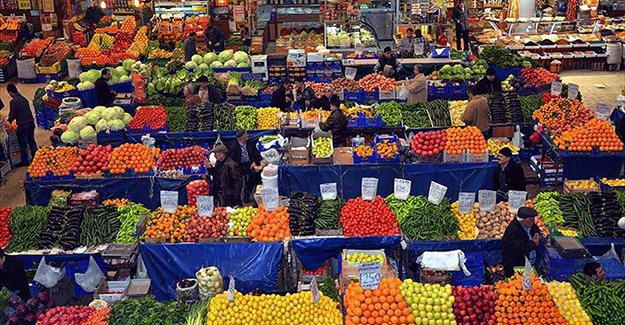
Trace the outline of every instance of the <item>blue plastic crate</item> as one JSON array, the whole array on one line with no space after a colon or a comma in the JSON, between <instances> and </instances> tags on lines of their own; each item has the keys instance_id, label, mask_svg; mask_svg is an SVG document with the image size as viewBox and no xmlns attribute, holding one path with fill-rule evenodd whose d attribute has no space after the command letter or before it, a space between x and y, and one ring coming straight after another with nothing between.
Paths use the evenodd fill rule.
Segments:
<instances>
[{"instance_id":1,"label":"blue plastic crate","mask_svg":"<svg viewBox=\"0 0 625 325\"><path fill-rule=\"evenodd\" d=\"M48 83L53 80L61 81L65 78L65 74L64 74L61 72L54 74L37 74L37 79L38 83Z\"/></svg>"},{"instance_id":2,"label":"blue plastic crate","mask_svg":"<svg viewBox=\"0 0 625 325\"><path fill-rule=\"evenodd\" d=\"M522 68L521 67L515 68L505 69L498 67L495 65L491 64L490 66L495 72L496 77L500 79L500 80L504 80L508 78L509 75L513 75L516 79L517 78L521 75L520 74Z\"/></svg>"},{"instance_id":3,"label":"blue plastic crate","mask_svg":"<svg viewBox=\"0 0 625 325\"><path fill-rule=\"evenodd\" d=\"M625 279L625 266L617 259L600 259L596 261L604 268L606 275L606 280L610 280Z\"/></svg>"},{"instance_id":4,"label":"blue plastic crate","mask_svg":"<svg viewBox=\"0 0 625 325\"><path fill-rule=\"evenodd\" d=\"M361 114L360 117L360 127L365 128L378 128L382 126L382 122L381 115L378 115L374 117L365 117L365 116Z\"/></svg>"},{"instance_id":5,"label":"blue plastic crate","mask_svg":"<svg viewBox=\"0 0 625 325\"><path fill-rule=\"evenodd\" d=\"M445 84L442 86L436 86L432 84L428 84L427 88L428 96L428 97L432 98L436 98L446 96L448 93L448 86L449 85Z\"/></svg>"},{"instance_id":6,"label":"blue plastic crate","mask_svg":"<svg viewBox=\"0 0 625 325\"><path fill-rule=\"evenodd\" d=\"M344 99L350 101L359 102L363 101L363 93L362 91L358 91L354 92L345 91L344 95Z\"/></svg>"},{"instance_id":7,"label":"blue plastic crate","mask_svg":"<svg viewBox=\"0 0 625 325\"><path fill-rule=\"evenodd\" d=\"M79 92L79 96L81 99L84 108L85 107L95 107L97 104L97 99L96 94L94 89L90 89L90 90L81 91Z\"/></svg>"},{"instance_id":8,"label":"blue plastic crate","mask_svg":"<svg viewBox=\"0 0 625 325\"><path fill-rule=\"evenodd\" d=\"M383 141L387 140L393 142L394 142L398 149L396 157L392 158L384 158L380 157L380 156L376 149L374 154L378 163L398 163L402 160L401 159L399 152L399 140L395 133L391 133L390 135L385 135L381 136L376 133L374 137L374 142L376 145L375 149L376 147L377 149L377 144Z\"/></svg>"},{"instance_id":9,"label":"blue plastic crate","mask_svg":"<svg viewBox=\"0 0 625 325\"><path fill-rule=\"evenodd\" d=\"M44 106L43 109L45 118L49 120L56 120L58 117L58 109L47 106Z\"/></svg>"},{"instance_id":10,"label":"blue plastic crate","mask_svg":"<svg viewBox=\"0 0 625 325\"><path fill-rule=\"evenodd\" d=\"M362 97L362 101L378 100L379 94L378 92L363 92Z\"/></svg>"},{"instance_id":11,"label":"blue plastic crate","mask_svg":"<svg viewBox=\"0 0 625 325\"><path fill-rule=\"evenodd\" d=\"M161 129L151 129L147 127L142 128L144 129L139 130L133 129L129 129L127 130L127 134L131 135L148 134L164 132L168 131L167 130L167 125L165 125L165 127Z\"/></svg>"},{"instance_id":12,"label":"blue plastic crate","mask_svg":"<svg viewBox=\"0 0 625 325\"><path fill-rule=\"evenodd\" d=\"M56 99L62 99L68 97L78 97L79 93L78 89L73 89L73 90L62 92L58 92L50 90L46 91L49 98Z\"/></svg>"},{"instance_id":13,"label":"blue plastic crate","mask_svg":"<svg viewBox=\"0 0 625 325\"><path fill-rule=\"evenodd\" d=\"M134 89L134 88L131 81L129 81L127 82L115 84L110 86L110 89L118 93L132 93Z\"/></svg>"},{"instance_id":14,"label":"blue plastic crate","mask_svg":"<svg viewBox=\"0 0 625 325\"><path fill-rule=\"evenodd\" d=\"M360 118L358 117L354 118L348 118L348 123L347 127L350 128L356 128L360 127Z\"/></svg>"},{"instance_id":15,"label":"blue plastic crate","mask_svg":"<svg viewBox=\"0 0 625 325\"><path fill-rule=\"evenodd\" d=\"M449 95L467 95L467 82L464 82L459 85L453 85L453 83L448 83L448 87L447 90Z\"/></svg>"},{"instance_id":16,"label":"blue plastic crate","mask_svg":"<svg viewBox=\"0 0 625 325\"><path fill-rule=\"evenodd\" d=\"M367 158L363 158L357 155L355 151L353 153L353 158L354 164L373 163L377 162L376 161L376 156L375 147L373 147L373 154L369 157Z\"/></svg>"}]
</instances>

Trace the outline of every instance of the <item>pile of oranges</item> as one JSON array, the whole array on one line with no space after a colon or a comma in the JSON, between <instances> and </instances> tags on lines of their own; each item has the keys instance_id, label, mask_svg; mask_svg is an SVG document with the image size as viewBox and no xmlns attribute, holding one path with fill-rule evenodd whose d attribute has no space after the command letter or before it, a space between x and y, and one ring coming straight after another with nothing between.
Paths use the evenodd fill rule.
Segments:
<instances>
[{"instance_id":1,"label":"pile of oranges","mask_svg":"<svg viewBox=\"0 0 625 325\"><path fill-rule=\"evenodd\" d=\"M532 118L538 120L543 126L549 130L551 136L555 137L572 128L582 125L593 118L593 113L584 106L577 100L571 100L560 97L555 97L543 105L537 110L532 113Z\"/></svg>"},{"instance_id":2,"label":"pile of oranges","mask_svg":"<svg viewBox=\"0 0 625 325\"><path fill-rule=\"evenodd\" d=\"M471 126L463 128L450 128L446 130L446 139L445 150L447 154L462 154L464 150L468 150L468 153L473 154L483 154L487 152L487 143L480 129L474 126Z\"/></svg>"},{"instance_id":3,"label":"pile of oranges","mask_svg":"<svg viewBox=\"0 0 625 325\"><path fill-rule=\"evenodd\" d=\"M156 161L160 153L160 148L150 148L142 144L133 144L125 143L113 150L109 163L108 168L111 174L122 174L132 169L136 173L146 173L152 170L155 166Z\"/></svg>"},{"instance_id":4,"label":"pile of oranges","mask_svg":"<svg viewBox=\"0 0 625 325\"><path fill-rule=\"evenodd\" d=\"M401 293L400 286L403 283L397 278L384 278L380 280L378 288L374 290L364 290L360 284L356 282L350 283L345 291L344 300L344 306L346 310L345 325L368 324L415 324L415 319Z\"/></svg>"},{"instance_id":5,"label":"pile of oranges","mask_svg":"<svg viewBox=\"0 0 625 325\"><path fill-rule=\"evenodd\" d=\"M38 150L35 155L31 164L28 169L28 172L31 177L44 177L47 172L51 172L56 176L68 176L71 170L75 165L80 150L76 147L43 147Z\"/></svg>"},{"instance_id":6,"label":"pile of oranges","mask_svg":"<svg viewBox=\"0 0 625 325\"><path fill-rule=\"evenodd\" d=\"M569 151L592 151L594 147L601 151L623 151L623 144L608 121L604 121L596 118L593 118L584 124L563 132L560 136L555 138L554 142L560 150L565 150L567 147Z\"/></svg>"},{"instance_id":7,"label":"pile of oranges","mask_svg":"<svg viewBox=\"0 0 625 325\"><path fill-rule=\"evenodd\" d=\"M103 205L110 206L114 206L118 208L123 207L121 206L129 205L130 203L130 201L126 198L119 198L117 199L108 199L103 201Z\"/></svg>"},{"instance_id":8,"label":"pile of oranges","mask_svg":"<svg viewBox=\"0 0 625 325\"><path fill-rule=\"evenodd\" d=\"M179 206L174 214L165 212L160 208L153 212L144 233L144 238L159 239L166 239L169 243L183 242L187 241L188 237L187 229L189 220L197 211L195 207L185 205L183 206Z\"/></svg>"},{"instance_id":9,"label":"pile of oranges","mask_svg":"<svg viewBox=\"0 0 625 325\"><path fill-rule=\"evenodd\" d=\"M278 209L273 211L266 211L264 205L260 205L255 216L253 218L247 228L247 234L257 241L264 242L276 241L281 240L290 236L289 219L289 215L286 208L283 206L278 207Z\"/></svg>"},{"instance_id":10,"label":"pile of oranges","mask_svg":"<svg viewBox=\"0 0 625 325\"><path fill-rule=\"evenodd\" d=\"M398 156L398 147L397 142L392 141L388 140L382 140L376 144L376 149L380 157L381 158L392 159Z\"/></svg>"},{"instance_id":11,"label":"pile of oranges","mask_svg":"<svg viewBox=\"0 0 625 325\"><path fill-rule=\"evenodd\" d=\"M563 318L554 303L546 285L544 285L536 276L531 276L532 290L524 290L522 283L522 275L518 273L507 281L501 281L497 283L496 288L499 296L495 304L495 313L499 324L567 324L566 320Z\"/></svg>"},{"instance_id":12,"label":"pile of oranges","mask_svg":"<svg viewBox=\"0 0 625 325\"><path fill-rule=\"evenodd\" d=\"M135 32L136 26L136 22L133 16L128 16L122 21L121 26L119 31L122 33L127 33L134 34Z\"/></svg>"},{"instance_id":13,"label":"pile of oranges","mask_svg":"<svg viewBox=\"0 0 625 325\"><path fill-rule=\"evenodd\" d=\"M365 159L371 157L373 154L373 147L369 146L370 145L361 144L354 148L354 151L359 158Z\"/></svg>"}]
</instances>

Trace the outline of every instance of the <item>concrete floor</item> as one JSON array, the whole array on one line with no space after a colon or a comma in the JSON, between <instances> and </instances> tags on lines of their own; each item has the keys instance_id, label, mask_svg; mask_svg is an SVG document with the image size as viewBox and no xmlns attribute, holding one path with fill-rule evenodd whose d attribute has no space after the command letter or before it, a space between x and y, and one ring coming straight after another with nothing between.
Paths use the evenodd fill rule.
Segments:
<instances>
[{"instance_id":1,"label":"concrete floor","mask_svg":"<svg viewBox=\"0 0 625 325\"><path fill-rule=\"evenodd\" d=\"M621 93L621 89L625 86L625 71L611 72L579 70L580 71L566 71L561 74L564 83L577 83L583 96L583 103L588 107L593 107L599 102L603 102L614 106L616 98ZM0 207L10 206L15 207L25 204L25 199L23 182L27 168L23 167L12 170L4 179L0 180ZM23 95L32 102L32 99L37 88L46 86L41 84L18 84L18 88ZM49 140L50 132L39 128L35 131L36 140L39 146L44 146L50 144ZM7 107L0 112L1 115L8 116L8 104L10 99L6 91L6 83L0 86L0 97ZM606 88L602 89L595 87L594 84L600 84L604 84Z\"/></svg>"}]
</instances>

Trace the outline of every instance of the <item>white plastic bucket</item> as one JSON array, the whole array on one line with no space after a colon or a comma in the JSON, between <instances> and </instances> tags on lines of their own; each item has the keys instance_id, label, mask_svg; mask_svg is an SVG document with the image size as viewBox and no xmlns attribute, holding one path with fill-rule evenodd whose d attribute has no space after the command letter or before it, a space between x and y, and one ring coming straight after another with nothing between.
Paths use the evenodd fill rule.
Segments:
<instances>
[{"instance_id":1,"label":"white plastic bucket","mask_svg":"<svg viewBox=\"0 0 625 325\"><path fill-rule=\"evenodd\" d=\"M266 176L263 174L261 174L262 184L263 182L263 188L273 188L278 189L278 175L270 176Z\"/></svg>"}]
</instances>

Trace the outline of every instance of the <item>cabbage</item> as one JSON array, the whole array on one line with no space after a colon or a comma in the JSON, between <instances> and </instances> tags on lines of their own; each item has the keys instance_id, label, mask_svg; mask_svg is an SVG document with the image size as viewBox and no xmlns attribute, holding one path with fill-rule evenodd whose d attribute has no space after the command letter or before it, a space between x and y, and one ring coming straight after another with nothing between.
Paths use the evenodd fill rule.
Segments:
<instances>
[{"instance_id":1,"label":"cabbage","mask_svg":"<svg viewBox=\"0 0 625 325\"><path fill-rule=\"evenodd\" d=\"M102 114L106 108L105 106L98 106L94 107L92 111L95 112L96 112L101 115L102 115Z\"/></svg>"},{"instance_id":2,"label":"cabbage","mask_svg":"<svg viewBox=\"0 0 625 325\"><path fill-rule=\"evenodd\" d=\"M74 131L74 132L78 132L83 128L88 125L88 123L85 117L81 116L77 116L73 118L72 119L68 125L68 129Z\"/></svg>"},{"instance_id":3,"label":"cabbage","mask_svg":"<svg viewBox=\"0 0 625 325\"><path fill-rule=\"evenodd\" d=\"M124 109L118 106L113 106L115 107L111 107L116 111L118 117L115 118L120 119L122 118L124 113L125 113Z\"/></svg>"},{"instance_id":4,"label":"cabbage","mask_svg":"<svg viewBox=\"0 0 625 325\"><path fill-rule=\"evenodd\" d=\"M126 75L124 75L120 77L118 81L119 81L119 83L131 82L131 77Z\"/></svg>"},{"instance_id":5,"label":"cabbage","mask_svg":"<svg viewBox=\"0 0 625 325\"><path fill-rule=\"evenodd\" d=\"M87 72L87 81L89 81L93 83L101 76L101 71L93 69L92 69Z\"/></svg>"},{"instance_id":6,"label":"cabbage","mask_svg":"<svg viewBox=\"0 0 625 325\"><path fill-rule=\"evenodd\" d=\"M249 61L247 53L246 53L242 51L238 51L234 53L233 58L237 63L246 63Z\"/></svg>"},{"instance_id":7,"label":"cabbage","mask_svg":"<svg viewBox=\"0 0 625 325\"><path fill-rule=\"evenodd\" d=\"M128 113L124 113L122 120L123 120L126 125L129 123L132 118L132 116Z\"/></svg>"},{"instance_id":8,"label":"cabbage","mask_svg":"<svg viewBox=\"0 0 625 325\"><path fill-rule=\"evenodd\" d=\"M192 61L188 61L190 62L186 62L185 67L188 69L193 70L199 65Z\"/></svg>"},{"instance_id":9,"label":"cabbage","mask_svg":"<svg viewBox=\"0 0 625 325\"><path fill-rule=\"evenodd\" d=\"M100 132L108 130L108 126L107 121L108 120L102 119L96 123L95 128L96 132Z\"/></svg>"},{"instance_id":10,"label":"cabbage","mask_svg":"<svg viewBox=\"0 0 625 325\"><path fill-rule=\"evenodd\" d=\"M135 60L131 59L127 59L123 61L123 65L122 63L124 69L129 72L132 70L132 66L135 64Z\"/></svg>"},{"instance_id":11,"label":"cabbage","mask_svg":"<svg viewBox=\"0 0 625 325\"><path fill-rule=\"evenodd\" d=\"M204 64L205 62L208 66L209 65L213 62L217 60L218 60L218 58L217 54L213 52L208 52L210 53L206 53L203 58Z\"/></svg>"},{"instance_id":12,"label":"cabbage","mask_svg":"<svg viewBox=\"0 0 625 325\"><path fill-rule=\"evenodd\" d=\"M78 133L70 130L66 130L61 136L61 141L63 141L65 143L71 144L75 144L79 139L80 138Z\"/></svg>"},{"instance_id":13,"label":"cabbage","mask_svg":"<svg viewBox=\"0 0 625 325\"><path fill-rule=\"evenodd\" d=\"M119 78L116 76L112 76L110 80L108 81L109 85L113 85L118 83L119 82Z\"/></svg>"},{"instance_id":14,"label":"cabbage","mask_svg":"<svg viewBox=\"0 0 625 325\"><path fill-rule=\"evenodd\" d=\"M238 63L237 66L237 68L249 68L249 64L246 62L241 62L243 63Z\"/></svg>"},{"instance_id":15,"label":"cabbage","mask_svg":"<svg viewBox=\"0 0 625 325\"><path fill-rule=\"evenodd\" d=\"M123 117L123 108L121 113L114 107L108 107L110 108L106 108L102 114L102 118L109 120L119 119Z\"/></svg>"},{"instance_id":16,"label":"cabbage","mask_svg":"<svg viewBox=\"0 0 625 325\"><path fill-rule=\"evenodd\" d=\"M229 68L233 68L237 66L237 64L235 60L230 60L224 63L224 67Z\"/></svg>"},{"instance_id":17,"label":"cabbage","mask_svg":"<svg viewBox=\"0 0 625 325\"><path fill-rule=\"evenodd\" d=\"M201 55L197 54L196 54L192 56L191 60L197 64L199 64L203 63L203 57Z\"/></svg>"},{"instance_id":18,"label":"cabbage","mask_svg":"<svg viewBox=\"0 0 625 325\"><path fill-rule=\"evenodd\" d=\"M79 134L81 139L84 140L90 140L95 139L97 135L93 127L91 126L87 126L80 130Z\"/></svg>"},{"instance_id":19,"label":"cabbage","mask_svg":"<svg viewBox=\"0 0 625 325\"><path fill-rule=\"evenodd\" d=\"M125 128L125 124L123 120L119 119L115 119L107 122L107 125L110 130L115 131L123 130Z\"/></svg>"},{"instance_id":20,"label":"cabbage","mask_svg":"<svg viewBox=\"0 0 625 325\"><path fill-rule=\"evenodd\" d=\"M101 116L99 112L91 111L89 112L87 112L84 116L87 121L90 125L95 125L101 118Z\"/></svg>"},{"instance_id":21,"label":"cabbage","mask_svg":"<svg viewBox=\"0 0 625 325\"><path fill-rule=\"evenodd\" d=\"M88 80L88 73L86 72L82 72L81 74L80 72L79 79L82 83L83 82Z\"/></svg>"},{"instance_id":22,"label":"cabbage","mask_svg":"<svg viewBox=\"0 0 625 325\"><path fill-rule=\"evenodd\" d=\"M119 66L114 69L116 71L117 75L121 77L122 76L127 76L129 74L124 67L120 66Z\"/></svg>"},{"instance_id":23,"label":"cabbage","mask_svg":"<svg viewBox=\"0 0 625 325\"><path fill-rule=\"evenodd\" d=\"M223 66L223 64L219 61L215 61L210 64L210 68L222 68Z\"/></svg>"},{"instance_id":24,"label":"cabbage","mask_svg":"<svg viewBox=\"0 0 625 325\"><path fill-rule=\"evenodd\" d=\"M95 88L95 86L93 82L87 80L87 81L80 82L77 86L78 90L81 91L93 89Z\"/></svg>"},{"instance_id":25,"label":"cabbage","mask_svg":"<svg viewBox=\"0 0 625 325\"><path fill-rule=\"evenodd\" d=\"M231 60L233 56L233 50L229 49L227 50L225 50L218 54L218 58L220 62L224 63L227 61Z\"/></svg>"}]
</instances>

